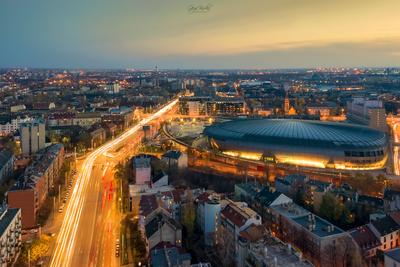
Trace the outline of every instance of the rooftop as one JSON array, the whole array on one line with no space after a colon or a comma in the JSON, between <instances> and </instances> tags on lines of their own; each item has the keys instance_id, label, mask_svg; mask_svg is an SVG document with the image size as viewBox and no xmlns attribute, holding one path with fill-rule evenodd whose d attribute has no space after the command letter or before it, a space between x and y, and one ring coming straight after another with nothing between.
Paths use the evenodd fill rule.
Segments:
<instances>
[{"instance_id":1,"label":"rooftop","mask_svg":"<svg viewBox=\"0 0 400 267\"><path fill-rule=\"evenodd\" d=\"M307 267L314 266L306 261L302 259L301 254L296 252L297 251L290 246L282 242L278 239L271 236L265 235L265 237L254 242L252 242L252 246L250 246L250 250L249 257L245 260L252 266L258 266L257 262L262 266L274 266L285 267L289 266L304 267L309 266Z\"/></svg>"},{"instance_id":2,"label":"rooftop","mask_svg":"<svg viewBox=\"0 0 400 267\"><path fill-rule=\"evenodd\" d=\"M150 168L151 159L146 157L134 157L133 161L135 168Z\"/></svg>"},{"instance_id":3,"label":"rooftop","mask_svg":"<svg viewBox=\"0 0 400 267\"><path fill-rule=\"evenodd\" d=\"M174 267L183 266L183 262L186 261L191 261L191 255L187 253L182 253L177 247L173 246L165 246L164 248L154 249L152 250L150 254L151 260L151 266L164 267Z\"/></svg>"},{"instance_id":4,"label":"rooftop","mask_svg":"<svg viewBox=\"0 0 400 267\"><path fill-rule=\"evenodd\" d=\"M364 147L375 148L386 146L387 142L387 137L384 133L362 126L352 124L302 120L288 119L239 119L235 120L214 124L205 128L204 133L207 135L217 139L227 139L245 141L249 141L257 143L276 144L304 146L356 148Z\"/></svg>"},{"instance_id":5,"label":"rooftop","mask_svg":"<svg viewBox=\"0 0 400 267\"><path fill-rule=\"evenodd\" d=\"M294 218L304 216L309 214L311 213L307 210L294 203L283 203L285 204L278 205L271 207L271 208L275 210L279 213L288 218Z\"/></svg>"},{"instance_id":6,"label":"rooftop","mask_svg":"<svg viewBox=\"0 0 400 267\"><path fill-rule=\"evenodd\" d=\"M145 226L146 236L149 238L153 235L158 231L160 226L166 224L170 225L173 229L178 230L182 228L182 227L178 222L171 218L167 216L162 212L159 212L156 216L149 221Z\"/></svg>"},{"instance_id":7,"label":"rooftop","mask_svg":"<svg viewBox=\"0 0 400 267\"><path fill-rule=\"evenodd\" d=\"M10 151L6 149L4 149L0 151L0 168L4 168L2 167L7 164L13 156L13 153Z\"/></svg>"},{"instance_id":8,"label":"rooftop","mask_svg":"<svg viewBox=\"0 0 400 267\"><path fill-rule=\"evenodd\" d=\"M240 205L243 203L239 202L231 202L222 210L221 215L222 215L238 227L241 227L246 224L247 220L251 218L258 216L256 212L246 206Z\"/></svg>"},{"instance_id":9,"label":"rooftop","mask_svg":"<svg viewBox=\"0 0 400 267\"><path fill-rule=\"evenodd\" d=\"M60 153L63 148L63 144L54 144L41 150L36 154L36 157L32 163L27 167L17 183L10 190L18 190L30 188L34 188L37 182L49 168L53 163Z\"/></svg>"},{"instance_id":10,"label":"rooftop","mask_svg":"<svg viewBox=\"0 0 400 267\"><path fill-rule=\"evenodd\" d=\"M400 262L400 248L396 248L386 252L385 255L389 257L398 262Z\"/></svg>"},{"instance_id":11,"label":"rooftop","mask_svg":"<svg viewBox=\"0 0 400 267\"><path fill-rule=\"evenodd\" d=\"M164 156L161 157L166 157L175 159L179 159L179 157L180 157L182 153L178 150L171 150L169 151L162 155Z\"/></svg>"},{"instance_id":12,"label":"rooftop","mask_svg":"<svg viewBox=\"0 0 400 267\"><path fill-rule=\"evenodd\" d=\"M158 204L157 199L155 194L151 194L153 195L142 195L140 199L140 205L139 203L140 209L140 213L142 216L146 216L158 208Z\"/></svg>"},{"instance_id":13,"label":"rooftop","mask_svg":"<svg viewBox=\"0 0 400 267\"><path fill-rule=\"evenodd\" d=\"M400 230L400 226L389 216L385 216L385 217L377 219L377 220L371 222L371 223L373 226L381 235L382 236L389 234L395 231Z\"/></svg>"},{"instance_id":14,"label":"rooftop","mask_svg":"<svg viewBox=\"0 0 400 267\"><path fill-rule=\"evenodd\" d=\"M380 246L381 244L379 240L366 224L362 226L358 227L349 231L350 234L355 241L362 250L367 250Z\"/></svg>"},{"instance_id":15,"label":"rooftop","mask_svg":"<svg viewBox=\"0 0 400 267\"><path fill-rule=\"evenodd\" d=\"M344 231L325 220L317 216L310 214L309 215L295 218L293 218L294 221L299 224L304 228L308 230L310 230L310 225L313 225L311 232L322 238L323 237L332 236L330 235L340 234L344 232ZM309 218L314 218L312 219Z\"/></svg>"},{"instance_id":16,"label":"rooftop","mask_svg":"<svg viewBox=\"0 0 400 267\"><path fill-rule=\"evenodd\" d=\"M20 209L16 208L8 208L10 209L6 209L0 216L0 236L2 236L7 228L17 215Z\"/></svg>"}]
</instances>

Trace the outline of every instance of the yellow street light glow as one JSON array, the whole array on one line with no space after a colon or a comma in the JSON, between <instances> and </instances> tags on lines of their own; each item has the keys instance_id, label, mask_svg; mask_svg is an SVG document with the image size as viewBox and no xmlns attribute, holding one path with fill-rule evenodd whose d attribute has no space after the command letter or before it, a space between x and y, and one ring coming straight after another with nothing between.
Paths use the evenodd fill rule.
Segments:
<instances>
[{"instance_id":1,"label":"yellow street light glow","mask_svg":"<svg viewBox=\"0 0 400 267\"><path fill-rule=\"evenodd\" d=\"M73 190L71 196L70 203L67 205L64 219L55 245L55 249L49 266L70 266L71 257L74 251L74 247L80 218L84 205L86 193L90 192L89 183L93 166L96 159L101 155L107 152L139 131L143 126L168 112L179 101L175 99L154 114L144 119L121 135L117 138L103 145L89 154L83 163Z\"/></svg>"}]
</instances>

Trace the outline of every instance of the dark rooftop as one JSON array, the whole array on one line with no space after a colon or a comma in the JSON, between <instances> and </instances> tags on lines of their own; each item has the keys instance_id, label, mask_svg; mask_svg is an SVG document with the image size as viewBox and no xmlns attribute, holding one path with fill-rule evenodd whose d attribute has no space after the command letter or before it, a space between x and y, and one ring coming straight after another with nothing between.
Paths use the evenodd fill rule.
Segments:
<instances>
[{"instance_id":1,"label":"dark rooftop","mask_svg":"<svg viewBox=\"0 0 400 267\"><path fill-rule=\"evenodd\" d=\"M180 151L176 150L171 150L167 152L161 157L166 157L175 159L179 159L179 157L180 157L182 153Z\"/></svg>"},{"instance_id":2,"label":"dark rooftop","mask_svg":"<svg viewBox=\"0 0 400 267\"><path fill-rule=\"evenodd\" d=\"M162 267L174 267L183 266L183 261L189 261L189 264L191 259L191 255L187 253L182 253L177 247L173 246L166 246L166 247L159 249L153 249L150 254L151 260L151 266Z\"/></svg>"},{"instance_id":3,"label":"dark rooftop","mask_svg":"<svg viewBox=\"0 0 400 267\"><path fill-rule=\"evenodd\" d=\"M400 226L389 216L384 216L386 217L381 218L371 222L371 223L375 228L382 236L385 235L389 234L395 231L400 230Z\"/></svg>"},{"instance_id":4,"label":"dark rooftop","mask_svg":"<svg viewBox=\"0 0 400 267\"><path fill-rule=\"evenodd\" d=\"M18 208L10 208L6 210L0 216L0 235L1 237L9 225L15 217L18 214L19 210Z\"/></svg>"},{"instance_id":5,"label":"dark rooftop","mask_svg":"<svg viewBox=\"0 0 400 267\"><path fill-rule=\"evenodd\" d=\"M386 252L385 255L386 255L394 260L398 262L400 262L400 248L395 248L391 250Z\"/></svg>"},{"instance_id":6,"label":"dark rooftop","mask_svg":"<svg viewBox=\"0 0 400 267\"><path fill-rule=\"evenodd\" d=\"M205 128L205 134L218 139L226 139L255 142L259 143L292 145L305 146L330 147L357 148L366 147L372 148L386 146L387 142L387 137L384 133L365 127L357 125L344 123L336 123L306 120L284 119L240 119L231 121L214 124Z\"/></svg>"},{"instance_id":7,"label":"dark rooftop","mask_svg":"<svg viewBox=\"0 0 400 267\"><path fill-rule=\"evenodd\" d=\"M355 241L362 250L368 250L374 248L379 247L381 244L379 240L367 225L363 225L363 226L358 227L349 231L350 234Z\"/></svg>"},{"instance_id":8,"label":"dark rooftop","mask_svg":"<svg viewBox=\"0 0 400 267\"><path fill-rule=\"evenodd\" d=\"M6 149L4 149L0 151L0 170L6 163L7 165L7 163L13 156L12 152Z\"/></svg>"}]
</instances>

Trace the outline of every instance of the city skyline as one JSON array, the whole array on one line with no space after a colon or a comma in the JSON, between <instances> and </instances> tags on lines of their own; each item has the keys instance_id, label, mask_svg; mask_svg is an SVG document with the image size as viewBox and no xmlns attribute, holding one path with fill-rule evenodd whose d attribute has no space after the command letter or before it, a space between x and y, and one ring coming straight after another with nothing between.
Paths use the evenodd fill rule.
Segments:
<instances>
[{"instance_id":1,"label":"city skyline","mask_svg":"<svg viewBox=\"0 0 400 267\"><path fill-rule=\"evenodd\" d=\"M400 7L400 3L396 1L377 2L373 1L336 1L332 3L317 1L254 1L250 4L243 1L212 0L206 1L200 0L186 1L180 0L162 1L87 1L83 3L76 1L69 1L64 3L45 0L35 3L11 1L2 1L0 12L0 26L5 42L0 43L0 67L75 68L152 68L157 65L161 69L221 69L347 67L398 67L400 60L400 22L397 18L396 10Z\"/></svg>"}]
</instances>

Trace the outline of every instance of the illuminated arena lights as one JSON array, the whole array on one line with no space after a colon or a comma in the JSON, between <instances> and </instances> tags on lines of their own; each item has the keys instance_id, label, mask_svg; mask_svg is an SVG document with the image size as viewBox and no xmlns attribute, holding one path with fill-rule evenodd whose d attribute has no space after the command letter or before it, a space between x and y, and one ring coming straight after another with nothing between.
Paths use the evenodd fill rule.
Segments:
<instances>
[{"instance_id":1,"label":"illuminated arena lights","mask_svg":"<svg viewBox=\"0 0 400 267\"><path fill-rule=\"evenodd\" d=\"M334 123L315 121L284 119L240 119L233 121L218 123L208 127L203 132L209 139L211 147L227 155L252 160L257 160L275 163L317 168L327 168L343 170L374 170L384 168L387 162L388 138L385 133L367 127L345 123Z\"/></svg>"}]
</instances>

